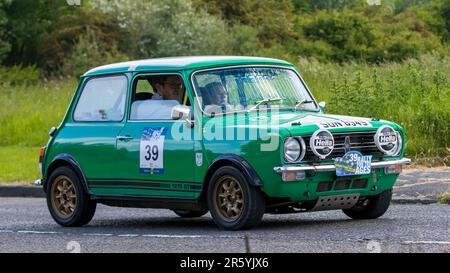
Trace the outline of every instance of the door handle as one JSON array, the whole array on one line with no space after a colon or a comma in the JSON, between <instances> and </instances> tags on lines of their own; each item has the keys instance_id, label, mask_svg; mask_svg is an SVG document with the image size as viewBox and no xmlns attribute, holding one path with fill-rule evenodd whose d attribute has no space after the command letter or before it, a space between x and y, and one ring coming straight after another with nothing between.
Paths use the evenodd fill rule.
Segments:
<instances>
[{"instance_id":1,"label":"door handle","mask_svg":"<svg viewBox=\"0 0 450 273\"><path fill-rule=\"evenodd\" d=\"M124 136L117 136L116 139L120 141L125 141L133 139L133 137L128 135Z\"/></svg>"}]
</instances>

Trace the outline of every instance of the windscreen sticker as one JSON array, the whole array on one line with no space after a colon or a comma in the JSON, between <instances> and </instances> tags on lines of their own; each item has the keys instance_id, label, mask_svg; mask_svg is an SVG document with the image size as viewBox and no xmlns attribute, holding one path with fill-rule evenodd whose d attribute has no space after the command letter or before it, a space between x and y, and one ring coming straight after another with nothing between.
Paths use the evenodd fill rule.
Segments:
<instances>
[{"instance_id":1,"label":"windscreen sticker","mask_svg":"<svg viewBox=\"0 0 450 273\"><path fill-rule=\"evenodd\" d=\"M166 128L162 127L145 127L141 136L140 145L140 173L159 174L163 174L164 172L163 160L164 150L164 146L165 136L167 132Z\"/></svg>"}]
</instances>

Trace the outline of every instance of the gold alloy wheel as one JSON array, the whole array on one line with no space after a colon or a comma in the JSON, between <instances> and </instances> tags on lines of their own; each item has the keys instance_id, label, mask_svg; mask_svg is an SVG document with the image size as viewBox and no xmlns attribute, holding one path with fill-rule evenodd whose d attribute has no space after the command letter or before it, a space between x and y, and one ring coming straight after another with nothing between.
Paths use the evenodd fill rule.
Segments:
<instances>
[{"instance_id":1,"label":"gold alloy wheel","mask_svg":"<svg viewBox=\"0 0 450 273\"><path fill-rule=\"evenodd\" d=\"M70 218L73 214L76 208L77 203L76 196L76 190L72 181L66 176L61 175L56 178L52 186L51 193L51 201L53 209L58 216L59 217L65 219Z\"/></svg>"},{"instance_id":2,"label":"gold alloy wheel","mask_svg":"<svg viewBox=\"0 0 450 273\"><path fill-rule=\"evenodd\" d=\"M214 191L215 200L214 204L219 215L224 221L230 222L234 221L240 217L242 213L244 205L244 197L242 189L239 182L235 178L231 176L227 175L220 178L218 182L216 183Z\"/></svg>"}]
</instances>

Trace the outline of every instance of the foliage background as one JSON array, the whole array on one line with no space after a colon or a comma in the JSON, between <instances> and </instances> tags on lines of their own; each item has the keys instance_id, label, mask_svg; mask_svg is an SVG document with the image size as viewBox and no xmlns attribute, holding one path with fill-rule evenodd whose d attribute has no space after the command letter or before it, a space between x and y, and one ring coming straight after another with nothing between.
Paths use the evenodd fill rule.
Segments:
<instances>
[{"instance_id":1,"label":"foliage background","mask_svg":"<svg viewBox=\"0 0 450 273\"><path fill-rule=\"evenodd\" d=\"M48 128L58 125L75 90L77 78L88 69L102 64L135 59L171 56L196 55L237 55L266 56L284 59L296 64L316 98L328 102L328 113L376 117L395 121L407 130L407 154L421 162L450 165L450 145L450 0L381 0L381 5L370 5L364 0L137 0L130 1L110 0L83 0L81 6L70 6L64 1L38 0L0 0L0 138L0 181L30 180L38 176L36 165L37 147L46 145Z\"/></svg>"}]
</instances>

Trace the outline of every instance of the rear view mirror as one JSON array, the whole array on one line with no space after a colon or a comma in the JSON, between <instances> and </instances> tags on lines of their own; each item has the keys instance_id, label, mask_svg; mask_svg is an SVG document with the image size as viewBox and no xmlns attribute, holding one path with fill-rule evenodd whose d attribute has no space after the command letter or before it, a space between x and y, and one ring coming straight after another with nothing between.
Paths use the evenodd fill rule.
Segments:
<instances>
[{"instance_id":1,"label":"rear view mirror","mask_svg":"<svg viewBox=\"0 0 450 273\"><path fill-rule=\"evenodd\" d=\"M172 111L171 116L173 120L183 120L186 122L186 126L190 128L194 127L193 126L193 122L191 119L191 107L182 105L177 105L172 108Z\"/></svg>"},{"instance_id":2,"label":"rear view mirror","mask_svg":"<svg viewBox=\"0 0 450 273\"><path fill-rule=\"evenodd\" d=\"M322 102L318 102L320 103L318 104L322 111L325 111L326 106L326 102L324 101L320 101Z\"/></svg>"}]
</instances>

